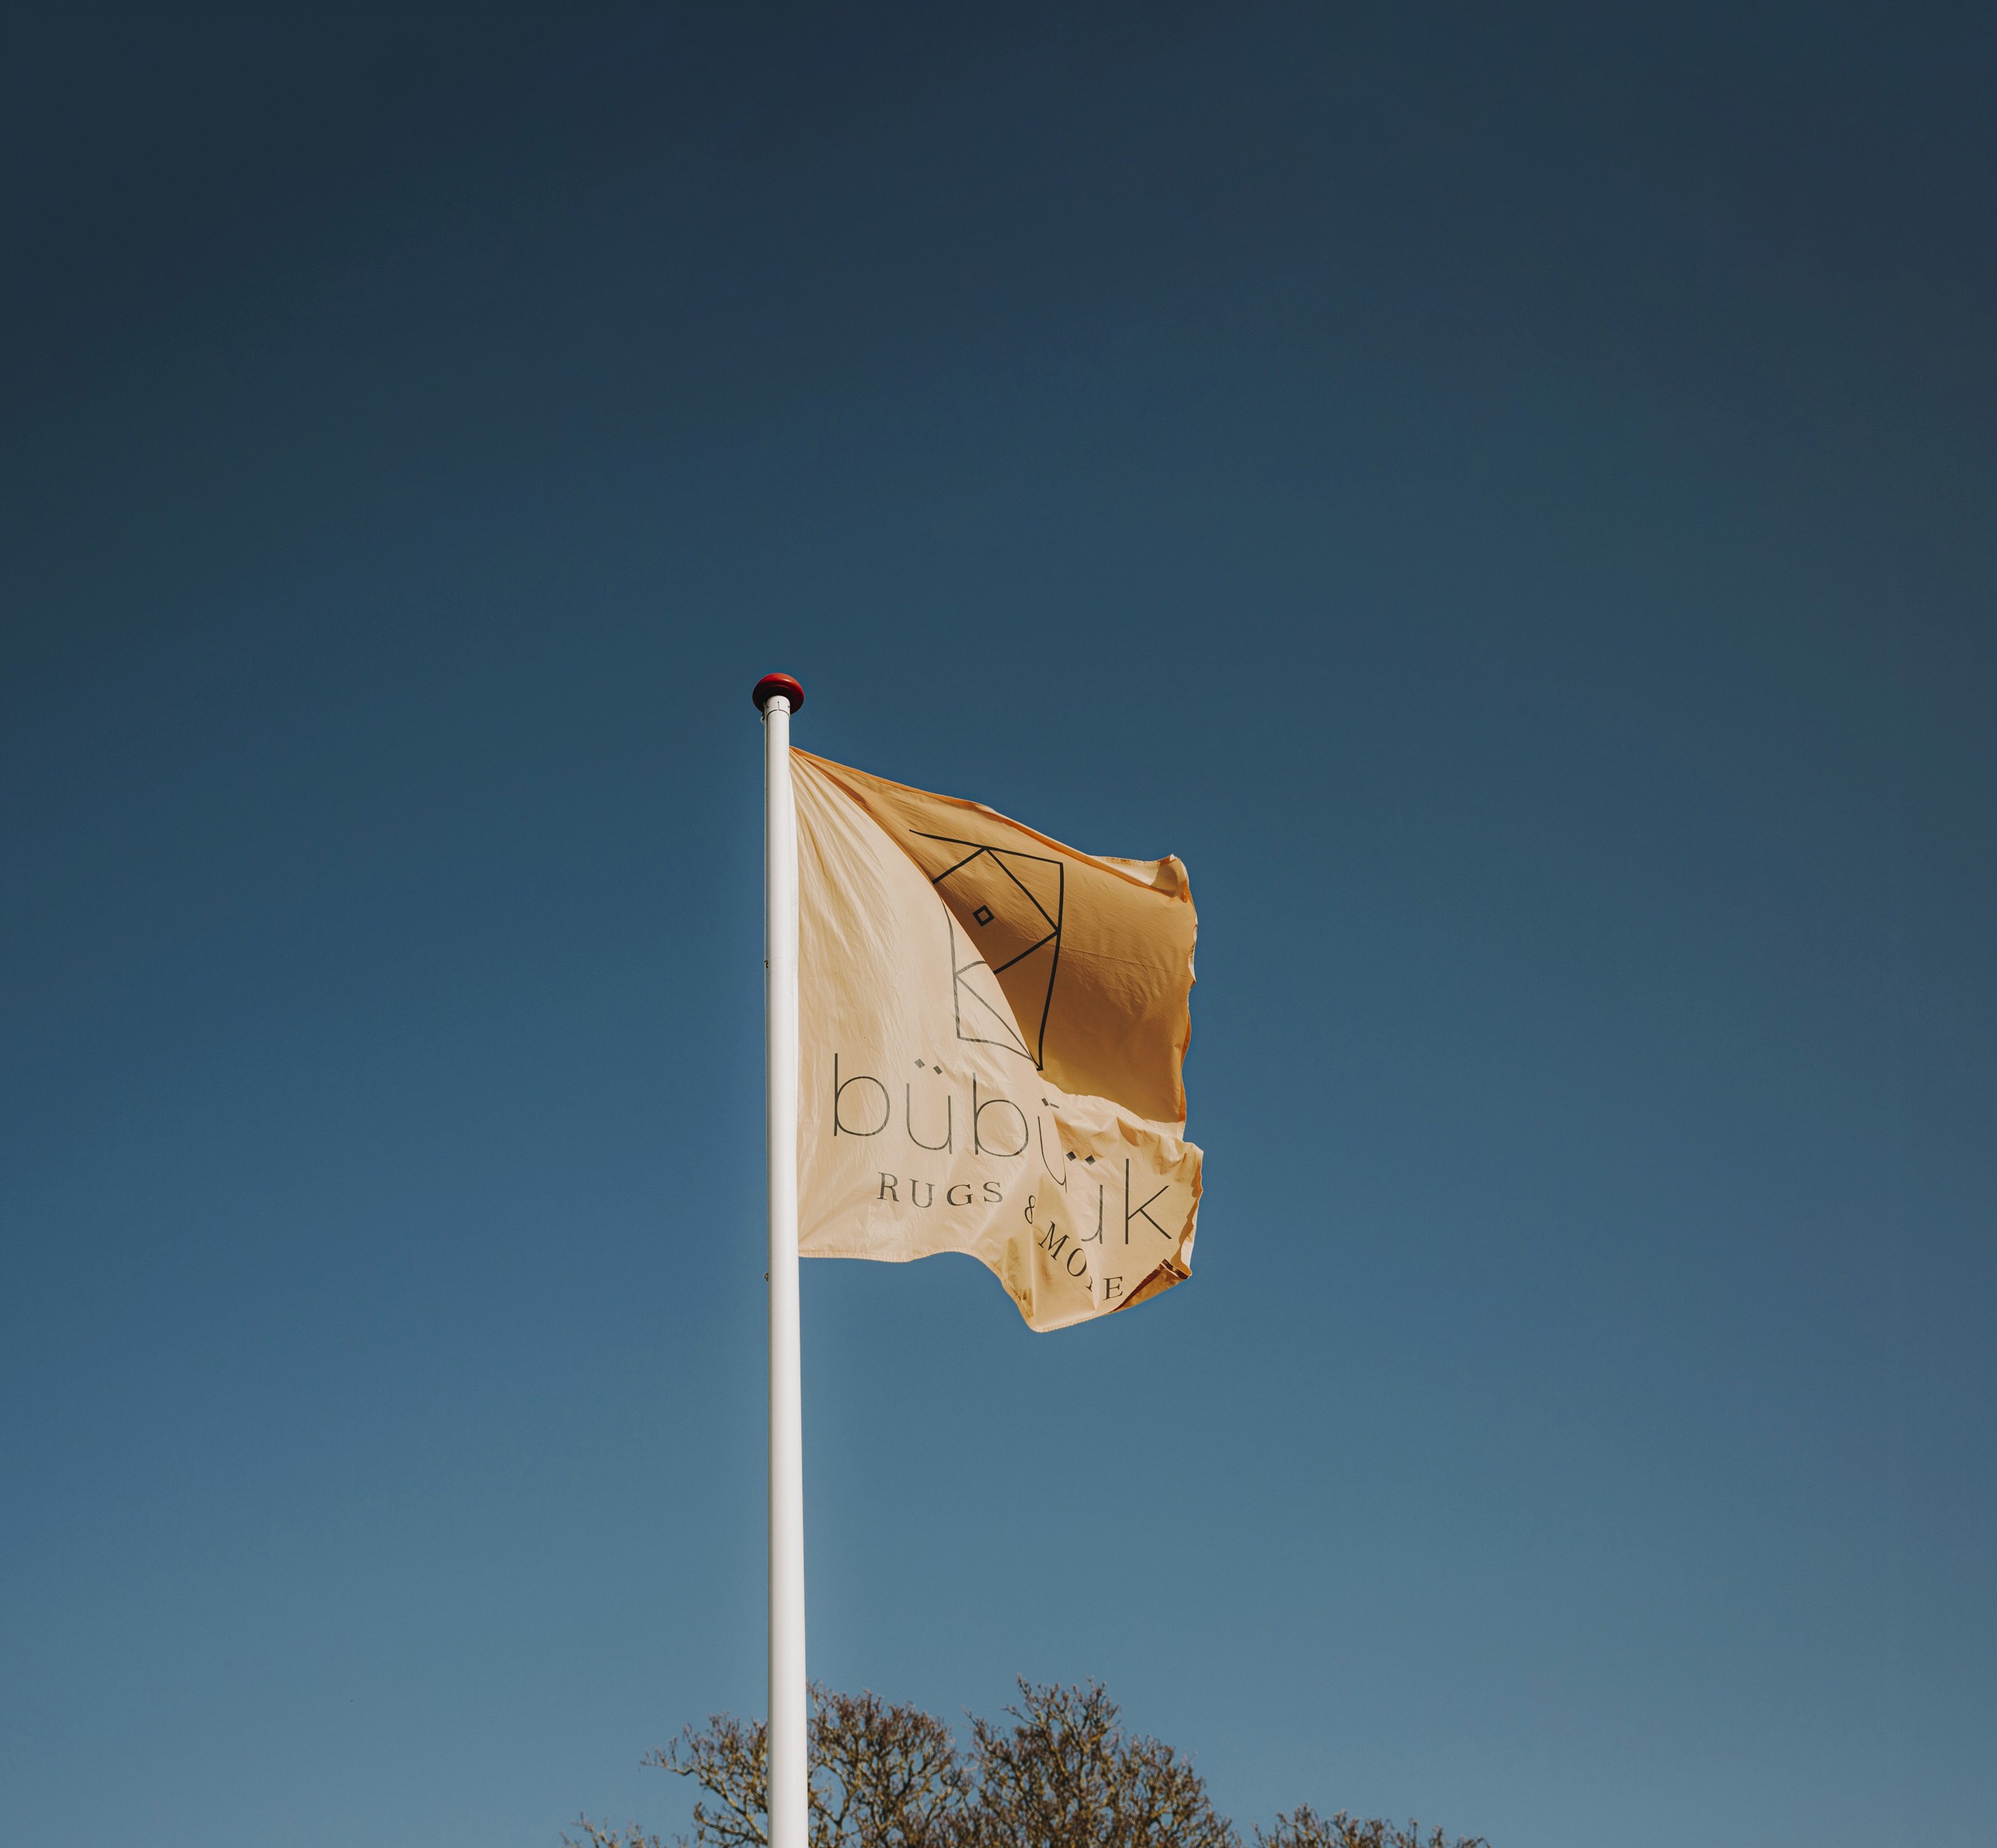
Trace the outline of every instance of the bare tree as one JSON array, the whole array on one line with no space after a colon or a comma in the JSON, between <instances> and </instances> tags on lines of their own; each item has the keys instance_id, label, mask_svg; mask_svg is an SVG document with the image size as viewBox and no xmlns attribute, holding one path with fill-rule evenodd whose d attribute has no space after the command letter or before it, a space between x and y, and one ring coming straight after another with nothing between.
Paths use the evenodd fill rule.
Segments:
<instances>
[{"instance_id":1,"label":"bare tree","mask_svg":"<svg viewBox=\"0 0 1997 1848\"><path fill-rule=\"evenodd\" d=\"M1019 1703L1006 1710L1010 1723L974 1719L971 1752L960 1754L945 1723L915 1707L886 1703L871 1693L844 1696L815 1687L809 1735L811 1848L1242 1848L1233 1825L1213 1810L1202 1779L1173 1747L1123 1730L1118 1709L1099 1686L1040 1686L1021 1680ZM693 1809L693 1837L673 1848L768 1848L767 1729L723 1714L650 1755L644 1763L694 1780L701 1792ZM1254 1834L1254 1848L1490 1848L1482 1838L1455 1838L1338 1813L1328 1820L1304 1805ZM621 1830L581 1818L579 1836L562 1835L566 1848L669 1848L634 1823Z\"/></svg>"},{"instance_id":2,"label":"bare tree","mask_svg":"<svg viewBox=\"0 0 1997 1848\"><path fill-rule=\"evenodd\" d=\"M959 1838L961 1817L971 1790L969 1777L947 1724L912 1707L886 1704L868 1691L851 1697L816 1689L811 1735L812 1848L947 1848Z\"/></svg>"},{"instance_id":3,"label":"bare tree","mask_svg":"<svg viewBox=\"0 0 1997 1848\"><path fill-rule=\"evenodd\" d=\"M1306 1804L1288 1814L1279 1813L1272 1831L1256 1830L1257 1848L1491 1848L1485 1838L1455 1838L1452 1846L1439 1826L1424 1838L1417 1823L1411 1820L1404 1829L1378 1819L1356 1820L1341 1810L1327 1821Z\"/></svg>"},{"instance_id":4,"label":"bare tree","mask_svg":"<svg viewBox=\"0 0 1997 1848\"><path fill-rule=\"evenodd\" d=\"M809 1733L812 1848L951 1848L959 1838L959 1818L969 1790L968 1776L947 1726L916 1707L886 1703L869 1691L848 1696L815 1687ZM693 1806L692 1842L701 1848L768 1848L768 1747L766 1726L721 1714L648 1756L643 1763L694 1780L704 1794ZM637 1829L618 1832L584 1818L580 1838L562 1837L568 1848L665 1848L660 1840Z\"/></svg>"},{"instance_id":5,"label":"bare tree","mask_svg":"<svg viewBox=\"0 0 1997 1848\"><path fill-rule=\"evenodd\" d=\"M626 1830L617 1830L592 1822L586 1816L579 1818L578 1826L583 1832L580 1837L572 1837L564 1831L561 1838L566 1848L667 1848L660 1838L642 1832L634 1822Z\"/></svg>"},{"instance_id":6,"label":"bare tree","mask_svg":"<svg viewBox=\"0 0 1997 1848\"><path fill-rule=\"evenodd\" d=\"M729 1715L717 1715L699 1732L689 1727L668 1747L649 1754L643 1763L694 1780L707 1795L694 1803L693 1842L714 1848L765 1848L768 1842L768 1737L764 1723L744 1723ZM602 1848L650 1848L650 1844L611 1844Z\"/></svg>"},{"instance_id":7,"label":"bare tree","mask_svg":"<svg viewBox=\"0 0 1997 1848\"><path fill-rule=\"evenodd\" d=\"M1021 1704L1009 1709L1011 1727L974 1720L974 1755L977 1798L964 1811L964 1839L969 1848L1237 1848L1236 1831L1211 1807L1204 1783L1188 1762L1156 1739L1130 1736L1121 1727L1119 1710L1098 1683L1077 1688L1036 1685L1021 1680Z\"/></svg>"}]
</instances>

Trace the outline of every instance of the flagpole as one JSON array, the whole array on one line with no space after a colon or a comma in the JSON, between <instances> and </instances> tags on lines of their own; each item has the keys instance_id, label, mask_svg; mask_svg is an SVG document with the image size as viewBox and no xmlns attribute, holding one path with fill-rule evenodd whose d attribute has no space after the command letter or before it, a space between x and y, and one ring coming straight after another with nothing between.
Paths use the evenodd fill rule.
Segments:
<instances>
[{"instance_id":1,"label":"flagpole","mask_svg":"<svg viewBox=\"0 0 1997 1848\"><path fill-rule=\"evenodd\" d=\"M768 1221L769 1546L768 1564L768 1774L770 1848L808 1848L808 1703L805 1646L800 1336L797 1239L797 1115L799 1084L798 921L796 840L788 740L789 719L804 702L802 685L788 676L772 673L760 680L752 693L765 727L766 1111Z\"/></svg>"}]
</instances>

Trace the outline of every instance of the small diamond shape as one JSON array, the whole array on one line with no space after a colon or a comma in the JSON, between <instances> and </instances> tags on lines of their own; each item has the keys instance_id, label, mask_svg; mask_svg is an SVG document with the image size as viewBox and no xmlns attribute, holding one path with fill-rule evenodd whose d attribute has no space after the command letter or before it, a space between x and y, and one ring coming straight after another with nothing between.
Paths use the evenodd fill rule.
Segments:
<instances>
[{"instance_id":1,"label":"small diamond shape","mask_svg":"<svg viewBox=\"0 0 1997 1848\"><path fill-rule=\"evenodd\" d=\"M988 906L981 905L973 911L973 916L980 926L988 925L991 922L994 914Z\"/></svg>"}]
</instances>

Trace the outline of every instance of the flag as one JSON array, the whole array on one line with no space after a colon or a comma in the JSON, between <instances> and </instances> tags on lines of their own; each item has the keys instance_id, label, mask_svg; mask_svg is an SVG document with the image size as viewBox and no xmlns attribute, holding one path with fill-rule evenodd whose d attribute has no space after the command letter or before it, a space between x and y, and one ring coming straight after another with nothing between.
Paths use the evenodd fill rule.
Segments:
<instances>
[{"instance_id":1,"label":"flag","mask_svg":"<svg viewBox=\"0 0 1997 1848\"><path fill-rule=\"evenodd\" d=\"M1060 844L976 803L934 795L792 751L798 865L800 1044L799 1151L800 1255L902 1261L950 1251L973 1255L992 1271L1034 1330L1049 1330L1122 1310L1188 1276L1201 1189L1201 1151L1185 1140L1181 1063L1189 1043L1196 918L1184 864L1094 856Z\"/></svg>"}]
</instances>

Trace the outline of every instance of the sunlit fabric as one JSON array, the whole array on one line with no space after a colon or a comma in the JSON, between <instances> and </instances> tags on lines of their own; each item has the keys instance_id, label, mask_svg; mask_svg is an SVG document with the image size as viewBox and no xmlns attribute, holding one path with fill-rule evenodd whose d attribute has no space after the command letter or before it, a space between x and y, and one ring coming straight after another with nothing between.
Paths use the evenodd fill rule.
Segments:
<instances>
[{"instance_id":1,"label":"sunlit fabric","mask_svg":"<svg viewBox=\"0 0 1997 1848\"><path fill-rule=\"evenodd\" d=\"M795 751L800 944L800 1250L804 1255L905 1260L949 1251L971 1255L993 1271L1034 1329L1054 1329L1129 1307L1188 1275L1201 1190L1201 1151L1185 1140L1181 1064L1188 1041L1196 919L1185 867L1175 857L1149 863L1090 855L1054 842L975 803L925 793Z\"/></svg>"}]
</instances>

